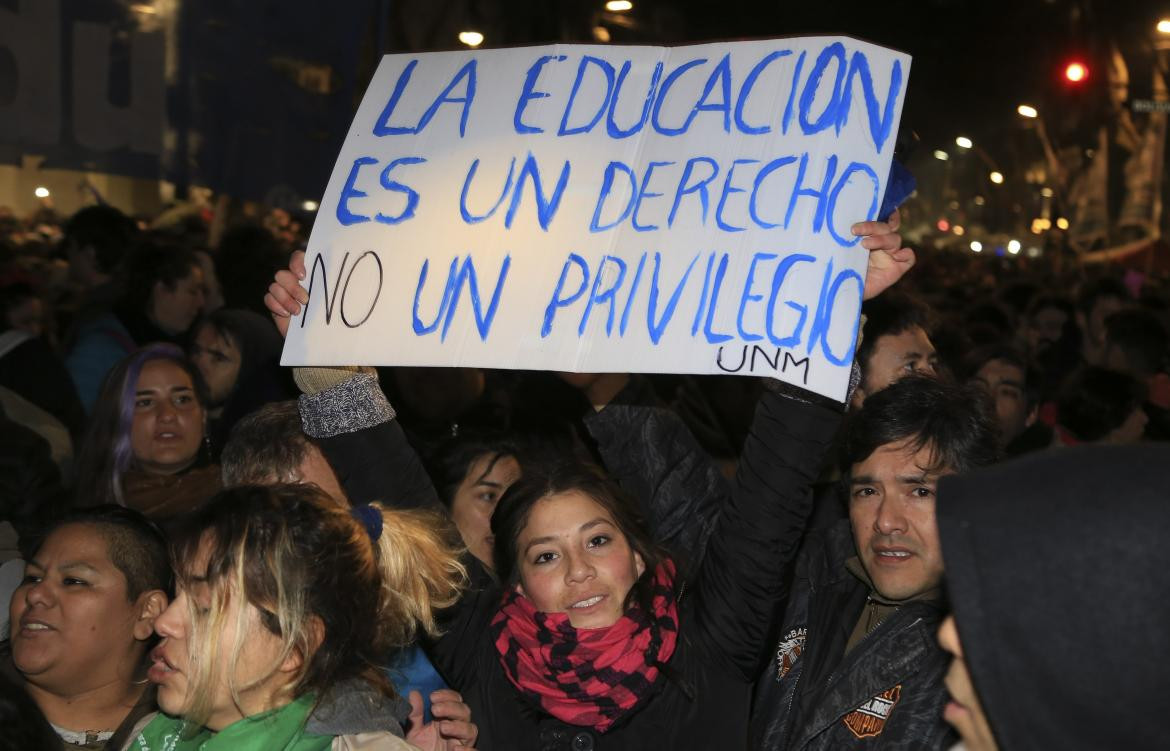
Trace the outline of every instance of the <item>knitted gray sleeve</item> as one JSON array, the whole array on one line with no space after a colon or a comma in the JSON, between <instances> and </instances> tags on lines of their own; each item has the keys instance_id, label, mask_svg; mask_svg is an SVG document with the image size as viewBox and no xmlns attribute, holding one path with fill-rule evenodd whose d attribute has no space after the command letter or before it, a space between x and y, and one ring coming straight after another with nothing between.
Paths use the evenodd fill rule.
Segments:
<instances>
[{"instance_id":1,"label":"knitted gray sleeve","mask_svg":"<svg viewBox=\"0 0 1170 751\"><path fill-rule=\"evenodd\" d=\"M352 433L390 421L396 414L380 389L376 375L362 373L318 393L301 395L297 400L304 433L313 438L328 438L347 433Z\"/></svg>"}]
</instances>

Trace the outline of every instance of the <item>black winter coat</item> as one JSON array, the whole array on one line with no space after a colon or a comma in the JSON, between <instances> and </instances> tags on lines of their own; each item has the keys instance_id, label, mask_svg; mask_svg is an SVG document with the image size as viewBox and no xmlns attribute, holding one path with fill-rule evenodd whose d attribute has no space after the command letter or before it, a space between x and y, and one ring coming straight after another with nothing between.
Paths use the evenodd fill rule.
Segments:
<instances>
[{"instance_id":1,"label":"black winter coat","mask_svg":"<svg viewBox=\"0 0 1170 751\"><path fill-rule=\"evenodd\" d=\"M480 730L478 748L541 751L607 749L734 749L746 747L751 688L774 608L783 597L785 587L778 562L794 555L811 498L808 490L839 421L837 412L768 393L761 401L731 495L713 522L702 565L689 578L680 600L680 643L648 701L604 734L566 724L547 715L523 698L507 679L487 628L500 603L500 591L481 576L478 589L467 594L431 651L431 658L450 683L460 689ZM659 467L649 475L660 477L669 487L669 467ZM651 495L661 501L657 488Z\"/></svg>"}]
</instances>

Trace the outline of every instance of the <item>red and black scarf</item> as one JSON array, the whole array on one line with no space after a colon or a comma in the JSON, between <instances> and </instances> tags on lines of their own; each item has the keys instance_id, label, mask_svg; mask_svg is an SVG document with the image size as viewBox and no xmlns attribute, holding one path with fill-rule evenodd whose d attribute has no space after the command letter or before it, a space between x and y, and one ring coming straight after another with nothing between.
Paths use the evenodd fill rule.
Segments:
<instances>
[{"instance_id":1,"label":"red and black scarf","mask_svg":"<svg viewBox=\"0 0 1170 751\"><path fill-rule=\"evenodd\" d=\"M656 569L652 586L652 613L635 604L612 627L578 630L571 625L568 614L538 612L529 599L510 589L492 623L494 642L507 677L517 689L551 715L571 725L591 727L602 733L649 697L663 665L671 658L677 644L678 616L673 586L675 568L668 560Z\"/></svg>"}]
</instances>

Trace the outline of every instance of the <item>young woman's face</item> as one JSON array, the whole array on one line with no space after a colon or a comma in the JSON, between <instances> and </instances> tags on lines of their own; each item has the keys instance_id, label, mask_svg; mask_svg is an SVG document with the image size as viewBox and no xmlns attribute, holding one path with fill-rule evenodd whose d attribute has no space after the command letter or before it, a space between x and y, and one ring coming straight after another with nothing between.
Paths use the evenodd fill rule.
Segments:
<instances>
[{"instance_id":1,"label":"young woman's face","mask_svg":"<svg viewBox=\"0 0 1170 751\"><path fill-rule=\"evenodd\" d=\"M641 555L634 551L608 511L589 496L576 490L543 498L533 506L526 525L517 539L518 568L520 577L519 589L541 612L566 612L573 627L586 629L612 626L623 616L627 594L646 568Z\"/></svg>"},{"instance_id":2,"label":"young woman's face","mask_svg":"<svg viewBox=\"0 0 1170 751\"><path fill-rule=\"evenodd\" d=\"M204 434L204 412L197 399L191 378L179 365L167 360L152 360L143 365L135 391L131 435L131 446L138 467L151 474L168 475L182 471L195 462Z\"/></svg>"},{"instance_id":3,"label":"young woman's face","mask_svg":"<svg viewBox=\"0 0 1170 751\"><path fill-rule=\"evenodd\" d=\"M452 503L452 516L465 544L470 552L489 568L493 568L492 555L494 540L491 530L491 518L500 497L520 476L520 465L514 457L485 454L472 461L462 482L456 491Z\"/></svg>"},{"instance_id":4,"label":"young woman's face","mask_svg":"<svg viewBox=\"0 0 1170 751\"><path fill-rule=\"evenodd\" d=\"M118 681L130 681L143 651L143 642L150 637L153 618L165 603L165 595L157 589L129 600L126 578L109 558L108 545L99 526L75 522L58 528L50 534L27 565L25 577L10 601L11 647L15 666L31 684L54 694L71 693ZM152 612L149 601L151 596L157 598Z\"/></svg>"},{"instance_id":5,"label":"young woman's face","mask_svg":"<svg viewBox=\"0 0 1170 751\"><path fill-rule=\"evenodd\" d=\"M195 674L192 653L206 657L211 651L211 639L218 639L209 689L211 711L205 727L218 731L243 718L275 707L282 703L280 689L292 680L292 673L301 663L296 655L276 665L281 649L281 640L262 625L259 611L240 597L230 596L222 615L222 630L217 634L208 634L201 644L193 644L193 618L205 618L211 609L213 594L206 578L211 546L203 544L189 572L188 584L177 586L175 601L155 620L155 630L163 640L151 653L152 664L148 673L149 679L158 685L157 699L160 708L171 715L183 715L195 702L191 680ZM235 704L231 689L234 682L240 698L240 705ZM237 643L242 645L237 660L232 659Z\"/></svg>"}]
</instances>

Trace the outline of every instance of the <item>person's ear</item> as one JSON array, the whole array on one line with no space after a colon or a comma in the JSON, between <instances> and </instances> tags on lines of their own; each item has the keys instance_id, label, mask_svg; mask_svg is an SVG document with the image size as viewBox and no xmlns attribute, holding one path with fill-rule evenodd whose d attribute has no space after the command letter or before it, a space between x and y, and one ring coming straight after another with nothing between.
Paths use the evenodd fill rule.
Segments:
<instances>
[{"instance_id":1,"label":"person's ear","mask_svg":"<svg viewBox=\"0 0 1170 751\"><path fill-rule=\"evenodd\" d=\"M860 383L855 389L850 402L850 409L855 411L861 409L866 397L865 389Z\"/></svg>"},{"instance_id":2,"label":"person's ear","mask_svg":"<svg viewBox=\"0 0 1170 751\"><path fill-rule=\"evenodd\" d=\"M145 641L153 636L155 620L165 611L169 603L169 599L164 591L155 589L144 593L138 598L138 615L133 627L134 638L139 641Z\"/></svg>"},{"instance_id":3,"label":"person's ear","mask_svg":"<svg viewBox=\"0 0 1170 751\"><path fill-rule=\"evenodd\" d=\"M324 624L319 616L311 615L305 627L308 633L310 650L313 654L319 649L325 637L326 629ZM301 669L305 661L305 656L301 649L293 649L280 665L279 670L286 673L293 673Z\"/></svg>"},{"instance_id":4,"label":"person's ear","mask_svg":"<svg viewBox=\"0 0 1170 751\"><path fill-rule=\"evenodd\" d=\"M1038 415L1039 405L1033 405L1029 411L1025 421L1025 427L1030 427L1036 422Z\"/></svg>"},{"instance_id":5,"label":"person's ear","mask_svg":"<svg viewBox=\"0 0 1170 751\"><path fill-rule=\"evenodd\" d=\"M634 558L637 575L640 578L645 571L645 563L643 558L639 552L634 551Z\"/></svg>"}]
</instances>

